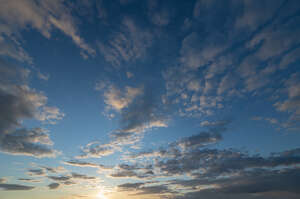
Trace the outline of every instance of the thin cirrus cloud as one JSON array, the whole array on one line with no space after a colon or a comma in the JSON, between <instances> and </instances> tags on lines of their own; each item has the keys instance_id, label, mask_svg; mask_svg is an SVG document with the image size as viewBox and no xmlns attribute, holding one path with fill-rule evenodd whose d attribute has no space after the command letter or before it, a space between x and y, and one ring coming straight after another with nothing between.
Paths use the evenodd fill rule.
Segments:
<instances>
[{"instance_id":1,"label":"thin cirrus cloud","mask_svg":"<svg viewBox=\"0 0 300 199\"><path fill-rule=\"evenodd\" d=\"M79 35L77 26L69 8L63 1L56 0L54 1L45 1L37 2L33 0L28 0L20 2L13 0L15 1L2 2L0 18L2 19L1 38L0 36L1 55L6 55L19 60L22 61L32 62L32 58L28 54L21 45L22 42L21 31L29 26L38 31L46 38L50 38L53 29L58 29L67 36L71 38L74 43L81 49L82 56L86 57L95 55L95 50L90 47Z\"/></svg>"}]
</instances>

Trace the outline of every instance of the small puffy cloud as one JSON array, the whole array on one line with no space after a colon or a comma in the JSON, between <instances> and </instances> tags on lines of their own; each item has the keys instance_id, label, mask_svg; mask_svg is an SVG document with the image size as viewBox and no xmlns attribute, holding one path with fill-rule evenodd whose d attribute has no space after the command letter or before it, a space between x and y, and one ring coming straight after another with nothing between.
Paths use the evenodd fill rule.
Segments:
<instances>
[{"instance_id":1,"label":"small puffy cloud","mask_svg":"<svg viewBox=\"0 0 300 199\"><path fill-rule=\"evenodd\" d=\"M56 189L61 185L59 183L52 183L48 185L49 189L54 190L52 189Z\"/></svg>"},{"instance_id":2,"label":"small puffy cloud","mask_svg":"<svg viewBox=\"0 0 300 199\"><path fill-rule=\"evenodd\" d=\"M68 171L63 167L61 166L56 167L43 166L42 168L46 170L47 172L54 173L64 173Z\"/></svg>"},{"instance_id":3,"label":"small puffy cloud","mask_svg":"<svg viewBox=\"0 0 300 199\"><path fill-rule=\"evenodd\" d=\"M82 155L77 156L76 158L82 159L94 157L92 158L99 158L101 157L110 155L114 153L116 149L115 148L112 144L102 144L98 142L93 142L88 144L84 147L82 147Z\"/></svg>"},{"instance_id":4,"label":"small puffy cloud","mask_svg":"<svg viewBox=\"0 0 300 199\"><path fill-rule=\"evenodd\" d=\"M128 107L128 105L132 103L132 102L135 98L143 93L143 88L135 88L127 86L123 91L122 91L114 86L110 86L104 94L105 102L108 106L118 111L122 110L124 108Z\"/></svg>"},{"instance_id":5,"label":"small puffy cloud","mask_svg":"<svg viewBox=\"0 0 300 199\"><path fill-rule=\"evenodd\" d=\"M134 74L128 71L126 73L127 78L129 78L129 79L135 76L134 75Z\"/></svg>"},{"instance_id":6,"label":"small puffy cloud","mask_svg":"<svg viewBox=\"0 0 300 199\"><path fill-rule=\"evenodd\" d=\"M44 74L39 71L37 73L37 77L42 80L48 81L50 77L50 75L48 74Z\"/></svg>"}]
</instances>

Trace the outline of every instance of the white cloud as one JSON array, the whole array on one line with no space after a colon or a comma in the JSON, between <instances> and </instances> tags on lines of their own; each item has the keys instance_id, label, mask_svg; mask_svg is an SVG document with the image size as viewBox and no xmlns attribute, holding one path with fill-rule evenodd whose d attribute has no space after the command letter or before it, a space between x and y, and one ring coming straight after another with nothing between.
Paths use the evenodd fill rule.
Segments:
<instances>
[{"instance_id":1,"label":"white cloud","mask_svg":"<svg viewBox=\"0 0 300 199\"><path fill-rule=\"evenodd\" d=\"M104 100L107 105L112 108L118 111L122 110L124 108L128 107L128 105L132 103L132 102L135 98L143 93L143 88L135 88L127 86L126 86L124 90L122 91L114 86L112 85L105 91L104 96Z\"/></svg>"}]
</instances>

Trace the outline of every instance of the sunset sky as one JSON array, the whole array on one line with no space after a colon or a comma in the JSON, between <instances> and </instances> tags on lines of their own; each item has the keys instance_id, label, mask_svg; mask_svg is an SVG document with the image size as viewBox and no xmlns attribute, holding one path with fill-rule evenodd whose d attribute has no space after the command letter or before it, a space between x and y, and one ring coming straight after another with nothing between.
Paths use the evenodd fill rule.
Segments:
<instances>
[{"instance_id":1,"label":"sunset sky","mask_svg":"<svg viewBox=\"0 0 300 199\"><path fill-rule=\"evenodd\" d=\"M68 0L0 0L0 199L252 199L300 199L300 0Z\"/></svg>"}]
</instances>

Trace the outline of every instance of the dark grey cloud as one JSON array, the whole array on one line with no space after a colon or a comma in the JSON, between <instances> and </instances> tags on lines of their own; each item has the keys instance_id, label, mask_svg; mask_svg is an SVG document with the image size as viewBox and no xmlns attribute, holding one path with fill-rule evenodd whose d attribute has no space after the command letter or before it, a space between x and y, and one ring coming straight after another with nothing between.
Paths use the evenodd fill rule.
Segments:
<instances>
[{"instance_id":1,"label":"dark grey cloud","mask_svg":"<svg viewBox=\"0 0 300 199\"><path fill-rule=\"evenodd\" d=\"M295 194L299 196L300 194L298 188L300 177L299 172L299 168L290 168L288 169L271 170L265 169L257 169L250 171L244 171L237 174L239 175L231 176L228 178L217 178L209 179L201 178L190 180L176 180L171 183L176 184L185 187L210 186L210 188L205 189L202 191L197 191L190 195L196 194L199 198L202 194L204 196L208 193L216 193L215 197L219 194L228 194L232 195L247 194L254 194L277 193L282 192ZM189 193L183 198L189 198Z\"/></svg>"},{"instance_id":2,"label":"dark grey cloud","mask_svg":"<svg viewBox=\"0 0 300 199\"><path fill-rule=\"evenodd\" d=\"M79 179L87 180L91 180L96 179L96 177L88 176L83 174L75 173L74 172L70 175L72 175L72 178Z\"/></svg>"},{"instance_id":3,"label":"dark grey cloud","mask_svg":"<svg viewBox=\"0 0 300 199\"><path fill-rule=\"evenodd\" d=\"M91 157L98 158L112 154L115 152L115 147L111 144L102 144L97 142L93 142L88 144L84 147L82 147L81 151L82 155L77 156L76 158L80 159L91 158Z\"/></svg>"},{"instance_id":4,"label":"dark grey cloud","mask_svg":"<svg viewBox=\"0 0 300 199\"><path fill-rule=\"evenodd\" d=\"M118 137L122 137L122 132L129 133L127 132L136 133L144 132L146 129L156 127L167 127L166 119L162 111L164 111L159 108L161 104L159 97L153 94L153 90L149 88L144 88L144 94L138 97L129 105L127 109L122 110L121 115L120 125L121 127L119 131Z\"/></svg>"},{"instance_id":5,"label":"dark grey cloud","mask_svg":"<svg viewBox=\"0 0 300 199\"><path fill-rule=\"evenodd\" d=\"M19 181L30 182L37 183L35 182L40 182L40 181L35 179L29 178L18 178Z\"/></svg>"},{"instance_id":6,"label":"dark grey cloud","mask_svg":"<svg viewBox=\"0 0 300 199\"><path fill-rule=\"evenodd\" d=\"M53 173L63 173L67 171L64 167L58 166L60 167L52 167L46 166L42 166L42 169L44 169L48 172Z\"/></svg>"},{"instance_id":7,"label":"dark grey cloud","mask_svg":"<svg viewBox=\"0 0 300 199\"><path fill-rule=\"evenodd\" d=\"M140 187L146 183L123 183L125 184L118 185L118 188L122 190L126 190L124 191L129 190L134 190Z\"/></svg>"},{"instance_id":8,"label":"dark grey cloud","mask_svg":"<svg viewBox=\"0 0 300 199\"><path fill-rule=\"evenodd\" d=\"M191 148L195 148L202 147L207 145L212 144L219 142L222 138L222 135L219 133L212 133L206 132L202 132L200 133L183 139L177 142L177 143L180 147L184 149Z\"/></svg>"},{"instance_id":9,"label":"dark grey cloud","mask_svg":"<svg viewBox=\"0 0 300 199\"><path fill-rule=\"evenodd\" d=\"M28 155L38 157L52 157L56 155L57 153L58 152L48 147L48 146L53 144L45 130L38 128L34 128L36 129L18 129L12 132L1 135L0 140L0 149L4 152L15 155Z\"/></svg>"},{"instance_id":10,"label":"dark grey cloud","mask_svg":"<svg viewBox=\"0 0 300 199\"><path fill-rule=\"evenodd\" d=\"M69 176L48 176L48 178L53 180L56 181L67 181L71 179L71 177Z\"/></svg>"},{"instance_id":11,"label":"dark grey cloud","mask_svg":"<svg viewBox=\"0 0 300 199\"><path fill-rule=\"evenodd\" d=\"M49 137L46 130L39 128L35 128L29 129L22 127L22 121L25 119L35 119L41 121L46 121L53 122L62 118L63 114L55 107L50 107L46 106L47 98L44 94L36 91L28 86L27 82L29 71L15 66L12 67L7 63L1 60L0 63L0 69L3 73L0 73L0 107L1 111L0 116L0 150L3 152L15 155L23 155L39 157L54 157L58 152L49 147L53 144Z\"/></svg>"},{"instance_id":12,"label":"dark grey cloud","mask_svg":"<svg viewBox=\"0 0 300 199\"><path fill-rule=\"evenodd\" d=\"M28 175L33 176L45 176L46 174L45 170L43 169L29 169L27 173Z\"/></svg>"},{"instance_id":13,"label":"dark grey cloud","mask_svg":"<svg viewBox=\"0 0 300 199\"><path fill-rule=\"evenodd\" d=\"M61 185L59 183L52 183L48 185L49 189L54 190L52 189L56 189Z\"/></svg>"},{"instance_id":14,"label":"dark grey cloud","mask_svg":"<svg viewBox=\"0 0 300 199\"><path fill-rule=\"evenodd\" d=\"M154 173L151 165L140 165L132 164L134 165L123 164L119 164L121 165L116 165L118 166L114 168L112 173L109 175L110 177L119 178L129 178L144 179L149 177L153 177Z\"/></svg>"},{"instance_id":15,"label":"dark grey cloud","mask_svg":"<svg viewBox=\"0 0 300 199\"><path fill-rule=\"evenodd\" d=\"M16 184L0 184L0 189L2 189L6 191L15 191L30 190L36 188L32 186L28 186Z\"/></svg>"},{"instance_id":16,"label":"dark grey cloud","mask_svg":"<svg viewBox=\"0 0 300 199\"><path fill-rule=\"evenodd\" d=\"M223 139L222 134L223 133L227 130L227 126L229 125L231 121L229 120L219 120L221 121L211 122L205 122L205 125L201 125L210 128L206 131L202 131L197 134L187 137L185 137L176 141L172 143L166 148L162 148L158 150L146 151L131 155L130 157L134 158L151 157L158 157L162 158L173 157L178 157L180 156L187 151L195 149L202 148L208 145L214 144L219 142Z\"/></svg>"},{"instance_id":17,"label":"dark grey cloud","mask_svg":"<svg viewBox=\"0 0 300 199\"><path fill-rule=\"evenodd\" d=\"M168 186L164 185L155 185L153 186L144 186L137 189L138 193L135 195L139 195L158 194L162 195L164 194L168 194L172 193L172 194L176 193L176 191L169 189Z\"/></svg>"},{"instance_id":18,"label":"dark grey cloud","mask_svg":"<svg viewBox=\"0 0 300 199\"><path fill-rule=\"evenodd\" d=\"M77 183L71 180L73 179L72 176L66 175L62 175L60 176L48 176L46 177L56 182L57 183L63 184L66 185L72 185Z\"/></svg>"}]
</instances>

